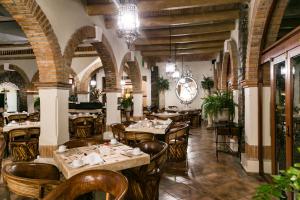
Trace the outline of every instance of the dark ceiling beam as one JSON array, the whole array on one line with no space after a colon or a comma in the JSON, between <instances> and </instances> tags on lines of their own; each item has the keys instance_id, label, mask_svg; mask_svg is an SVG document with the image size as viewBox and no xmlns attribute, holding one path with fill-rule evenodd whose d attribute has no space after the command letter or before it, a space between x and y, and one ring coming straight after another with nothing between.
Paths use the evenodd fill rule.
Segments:
<instances>
[{"instance_id":1,"label":"dark ceiling beam","mask_svg":"<svg viewBox=\"0 0 300 200\"><path fill-rule=\"evenodd\" d=\"M178 60L180 60L181 62L182 57L184 62L199 61L207 61L212 60L217 58L218 53L205 53L203 54L198 54L188 55L184 55L178 56ZM169 56L144 56L145 61L148 62L167 62L169 60Z\"/></svg>"},{"instance_id":2,"label":"dark ceiling beam","mask_svg":"<svg viewBox=\"0 0 300 200\"><path fill-rule=\"evenodd\" d=\"M210 24L218 22L222 22L230 20L234 20L239 18L239 10L235 9L234 10L216 11L205 12L200 14L179 15L169 16L162 16L154 17L140 18L140 27L143 28L153 28L164 27L184 25L189 25ZM111 28L115 26L117 21L113 18L108 18L105 20L106 26L107 28Z\"/></svg>"},{"instance_id":3,"label":"dark ceiling beam","mask_svg":"<svg viewBox=\"0 0 300 200\"><path fill-rule=\"evenodd\" d=\"M223 40L223 41L230 38L230 32L223 32L219 33L205 34L200 35L188 36L183 36L173 37L171 42L174 43L188 43L195 42L214 41L218 41ZM170 44L170 39L167 37L163 37L165 38L156 38L138 39L135 41L135 45L147 45L166 44Z\"/></svg>"},{"instance_id":4,"label":"dark ceiling beam","mask_svg":"<svg viewBox=\"0 0 300 200\"><path fill-rule=\"evenodd\" d=\"M190 8L202 7L213 6L226 5L230 4L243 3L248 1L246 0L154 0L156 1L150 0L152 1L139 1L138 4L138 8L139 12L153 12L163 10L172 10ZM117 14L118 11L116 5L113 3L103 3L101 4L87 4L86 9L88 15L113 15Z\"/></svg>"},{"instance_id":5,"label":"dark ceiling beam","mask_svg":"<svg viewBox=\"0 0 300 200\"><path fill-rule=\"evenodd\" d=\"M218 47L220 48L216 47L218 48L202 48L196 49L178 50L176 51L176 55L189 55L196 54L211 53L215 53L219 52L222 48ZM141 53L143 57L144 56L146 57L155 56L166 56L170 55L170 51L146 51ZM172 53L173 54L175 54L174 50Z\"/></svg>"},{"instance_id":6,"label":"dark ceiling beam","mask_svg":"<svg viewBox=\"0 0 300 200\"><path fill-rule=\"evenodd\" d=\"M176 48L176 49L180 50L189 49L199 48L218 47L223 47L224 45L224 41L219 40L221 41L204 42L186 43L182 43L176 44ZM154 51L165 50L169 50L170 48L169 44L167 45L137 45L135 46L135 50L140 51ZM175 47L173 44L171 48L174 49Z\"/></svg>"},{"instance_id":7,"label":"dark ceiling beam","mask_svg":"<svg viewBox=\"0 0 300 200\"><path fill-rule=\"evenodd\" d=\"M142 39L144 37L148 38L153 37L157 37L176 36L193 35L209 33L214 33L219 32L230 31L235 29L235 21L231 21L231 22L220 23L203 25L193 26L181 27L177 27L169 29L170 28L158 29L146 29L142 31L141 30L141 35Z\"/></svg>"}]
</instances>

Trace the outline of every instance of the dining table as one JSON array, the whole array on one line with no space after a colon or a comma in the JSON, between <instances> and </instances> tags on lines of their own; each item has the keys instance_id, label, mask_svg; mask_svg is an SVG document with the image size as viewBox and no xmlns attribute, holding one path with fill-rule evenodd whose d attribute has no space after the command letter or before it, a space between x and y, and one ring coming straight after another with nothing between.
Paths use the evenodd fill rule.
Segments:
<instances>
[{"instance_id":1,"label":"dining table","mask_svg":"<svg viewBox=\"0 0 300 200\"><path fill-rule=\"evenodd\" d=\"M66 179L68 179L77 174L85 171L99 169L104 170L108 170L119 171L140 166L145 165L150 163L150 155L140 151L140 154L136 155L132 153L134 148L121 143L114 144L106 143L105 144L95 145L75 148L69 149L61 153L57 150L54 151L53 156L55 162L58 168L62 173ZM102 161L96 164L84 164L81 166L77 166L75 167L71 164L76 160L83 160L91 154L95 154L101 157Z\"/></svg>"},{"instance_id":2,"label":"dining table","mask_svg":"<svg viewBox=\"0 0 300 200\"><path fill-rule=\"evenodd\" d=\"M33 122L28 121L20 123L14 122L16 123L12 122L8 124L3 127L3 132L9 132L10 130L22 128L40 128L40 122Z\"/></svg>"},{"instance_id":3,"label":"dining table","mask_svg":"<svg viewBox=\"0 0 300 200\"><path fill-rule=\"evenodd\" d=\"M173 113L167 112L162 112L160 113L153 113L150 115L157 117L161 119L165 119L177 117L183 115L177 112L171 112Z\"/></svg>"},{"instance_id":4,"label":"dining table","mask_svg":"<svg viewBox=\"0 0 300 200\"><path fill-rule=\"evenodd\" d=\"M129 126L125 128L125 131L130 132L142 132L151 133L157 135L165 135L167 131L171 125L173 121L171 119L163 120L156 119L152 120L145 119L143 120L137 122L137 123L129 125Z\"/></svg>"}]
</instances>

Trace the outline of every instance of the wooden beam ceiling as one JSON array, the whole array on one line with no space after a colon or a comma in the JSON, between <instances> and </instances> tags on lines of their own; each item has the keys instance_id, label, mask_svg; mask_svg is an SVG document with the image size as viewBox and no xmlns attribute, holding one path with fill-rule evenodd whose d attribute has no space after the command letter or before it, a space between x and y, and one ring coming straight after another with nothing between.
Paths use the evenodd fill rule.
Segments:
<instances>
[{"instance_id":1,"label":"wooden beam ceiling","mask_svg":"<svg viewBox=\"0 0 300 200\"><path fill-rule=\"evenodd\" d=\"M186 43L199 42L210 41L223 40L223 41L229 38L230 36L230 32L223 32L221 33L205 34L189 36L183 36L173 37L171 40L172 44L175 43ZM166 44L170 44L170 40L168 37L164 37L162 38L152 38L142 39L138 39L135 41L135 45L147 45Z\"/></svg>"},{"instance_id":2,"label":"wooden beam ceiling","mask_svg":"<svg viewBox=\"0 0 300 200\"><path fill-rule=\"evenodd\" d=\"M139 12L153 12L163 10L173 10L191 8L201 7L214 6L231 4L248 2L245 0L158 0L144 1L142 0L138 2L138 6ZM117 14L117 7L112 3L90 4L89 5L89 0L86 9L88 15L113 15Z\"/></svg>"},{"instance_id":3,"label":"wooden beam ceiling","mask_svg":"<svg viewBox=\"0 0 300 200\"><path fill-rule=\"evenodd\" d=\"M204 54L200 54L184 55L178 56L178 60L181 60L183 57L183 61L185 62L194 61L206 61L216 59L216 58L218 54L216 53L202 53ZM145 60L146 61L163 62L164 62L169 59L169 56L144 56Z\"/></svg>"},{"instance_id":4,"label":"wooden beam ceiling","mask_svg":"<svg viewBox=\"0 0 300 200\"><path fill-rule=\"evenodd\" d=\"M221 50L221 48L200 48L198 49L177 50L176 52L176 55L187 55L198 54L209 53L213 53L217 52ZM147 57L152 56L166 56L170 55L170 51L146 51L142 52L142 55ZM174 50L172 53L173 54L175 54Z\"/></svg>"},{"instance_id":5,"label":"wooden beam ceiling","mask_svg":"<svg viewBox=\"0 0 300 200\"><path fill-rule=\"evenodd\" d=\"M186 15L166 16L150 17L144 18L140 18L140 26L142 29L145 28L169 27L172 26L189 25L210 24L214 22L220 22L230 20L234 20L238 18L239 18L239 10L224 10L226 11L222 11L214 12L216 11L198 14ZM115 26L116 22L116 20L112 18L108 18L104 21L106 22L106 26L107 28L111 28Z\"/></svg>"},{"instance_id":6,"label":"wooden beam ceiling","mask_svg":"<svg viewBox=\"0 0 300 200\"><path fill-rule=\"evenodd\" d=\"M157 29L146 29L141 32L141 38L146 37L146 38L157 37L176 36L195 35L209 33L214 33L228 31L234 30L235 26L235 22L231 20L231 22L220 23L203 25L194 26L178 27L173 28L170 30L169 28Z\"/></svg>"},{"instance_id":7,"label":"wooden beam ceiling","mask_svg":"<svg viewBox=\"0 0 300 200\"><path fill-rule=\"evenodd\" d=\"M201 48L216 47L220 47L220 48L224 46L224 41L220 40L221 41L204 42L186 43L182 43L176 44L176 49L181 50L188 49ZM140 51L160 51L164 50L165 51L170 49L170 46L168 45L136 45L135 48L135 50ZM172 45L171 49L175 49L175 45Z\"/></svg>"}]
</instances>

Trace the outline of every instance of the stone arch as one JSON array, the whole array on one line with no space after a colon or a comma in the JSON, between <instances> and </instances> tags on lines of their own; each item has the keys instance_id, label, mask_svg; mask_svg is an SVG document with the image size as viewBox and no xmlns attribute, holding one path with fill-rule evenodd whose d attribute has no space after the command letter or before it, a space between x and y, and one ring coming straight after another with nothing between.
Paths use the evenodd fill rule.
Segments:
<instances>
[{"instance_id":1,"label":"stone arch","mask_svg":"<svg viewBox=\"0 0 300 200\"><path fill-rule=\"evenodd\" d=\"M123 60L122 60L119 72L119 77L122 77L123 70L128 75L131 80L133 88L133 93L141 93L142 91L142 78L139 66L137 60L131 61L131 52L128 52L123 58Z\"/></svg>"},{"instance_id":2,"label":"stone arch","mask_svg":"<svg viewBox=\"0 0 300 200\"><path fill-rule=\"evenodd\" d=\"M265 32L266 27L268 22L269 15L270 15L273 3L274 3L273 0L255 0L254 5L251 22L249 33L247 48L246 68L245 73L245 79L243 85L249 87L257 86L258 82L258 70L260 59L262 46L262 42Z\"/></svg>"},{"instance_id":3,"label":"stone arch","mask_svg":"<svg viewBox=\"0 0 300 200\"><path fill-rule=\"evenodd\" d=\"M277 39L280 27L282 20L283 17L289 1L287 0L277 0L277 2L275 7L273 10L272 18L270 19L270 23L268 29L267 36L266 34L266 39L265 48L266 48L273 44Z\"/></svg>"},{"instance_id":4,"label":"stone arch","mask_svg":"<svg viewBox=\"0 0 300 200\"><path fill-rule=\"evenodd\" d=\"M19 99L18 108L20 111L24 111L27 110L27 91L30 87L30 82L28 78L22 69L15 65L10 65L10 69L12 69L15 71L4 71L4 65L0 65L0 84L5 83L12 83L16 85L19 89L18 92Z\"/></svg>"},{"instance_id":5,"label":"stone arch","mask_svg":"<svg viewBox=\"0 0 300 200\"><path fill-rule=\"evenodd\" d=\"M79 87L79 93L87 93L88 91L89 84L91 77L91 75L95 73L95 71L99 70L103 67L101 62L97 62L95 63L90 67L89 68L84 74L81 80L78 89Z\"/></svg>"},{"instance_id":6,"label":"stone arch","mask_svg":"<svg viewBox=\"0 0 300 200\"><path fill-rule=\"evenodd\" d=\"M222 61L221 77L220 88L222 90L227 90L227 82L228 78L227 80L228 70L228 65L230 61L230 56L229 52L224 52L224 53Z\"/></svg>"},{"instance_id":7,"label":"stone arch","mask_svg":"<svg viewBox=\"0 0 300 200\"><path fill-rule=\"evenodd\" d=\"M95 41L91 43L94 47L97 52L97 53L101 60L102 65L103 65L105 76L110 78L106 80L106 85L107 91L113 91L119 89L119 78L117 75L117 66L115 57L113 53L113 51L109 43L104 34L102 36L102 41L100 42ZM65 66L70 67L71 65L74 54L77 47L83 40L87 39L91 39L96 37L96 32L95 27L89 26L85 26L80 28L73 34L69 40L67 45L64 51L64 60ZM81 89L87 88L85 83L84 84L80 84L80 91L85 91Z\"/></svg>"},{"instance_id":8,"label":"stone arch","mask_svg":"<svg viewBox=\"0 0 300 200\"><path fill-rule=\"evenodd\" d=\"M231 89L238 89L238 70L239 58L237 46L235 41L231 39L232 40L227 41L227 44L229 52L230 59L231 75L230 79L231 85L230 84Z\"/></svg>"},{"instance_id":9,"label":"stone arch","mask_svg":"<svg viewBox=\"0 0 300 200\"><path fill-rule=\"evenodd\" d=\"M32 47L34 54L36 58L37 65L40 72L40 82L43 82L44 84L49 83L61 84L67 83L67 77L64 69L62 56L59 44L55 34L49 21L44 13L36 1L37 0L7 0L0 0L0 2L21 27L28 39Z\"/></svg>"}]
</instances>

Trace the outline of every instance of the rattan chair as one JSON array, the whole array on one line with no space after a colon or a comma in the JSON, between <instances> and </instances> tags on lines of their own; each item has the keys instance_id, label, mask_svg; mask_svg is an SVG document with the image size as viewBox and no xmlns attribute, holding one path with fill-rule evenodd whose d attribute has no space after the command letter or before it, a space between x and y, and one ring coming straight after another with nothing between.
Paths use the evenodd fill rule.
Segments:
<instances>
[{"instance_id":1,"label":"rattan chair","mask_svg":"<svg viewBox=\"0 0 300 200\"><path fill-rule=\"evenodd\" d=\"M126 178L121 173L105 170L93 170L89 171L86 171L78 174L72 177L57 187L43 199L45 200L58 200L56 199L65 200L71 200L80 199L81 196L91 192L98 191L104 192L107 200L113 199L111 197L116 200L121 200L125 195L127 191L128 187L128 182Z\"/></svg>"},{"instance_id":2,"label":"rattan chair","mask_svg":"<svg viewBox=\"0 0 300 200\"><path fill-rule=\"evenodd\" d=\"M2 169L2 162L6 147L6 142L4 137L2 136L0 136L0 166ZM1 169L0 171L0 178L1 176Z\"/></svg>"},{"instance_id":3,"label":"rattan chair","mask_svg":"<svg viewBox=\"0 0 300 200\"><path fill-rule=\"evenodd\" d=\"M9 144L9 151L13 161L30 161L35 159L39 153L39 138L35 137L31 138L31 133L28 132L28 129L13 129L8 132ZM38 135L33 135L36 136Z\"/></svg>"},{"instance_id":4,"label":"rattan chair","mask_svg":"<svg viewBox=\"0 0 300 200\"><path fill-rule=\"evenodd\" d=\"M33 112L35 113L30 113L28 117L28 120L32 122L39 122L40 120L40 113L38 112Z\"/></svg>"},{"instance_id":5,"label":"rattan chair","mask_svg":"<svg viewBox=\"0 0 300 200\"><path fill-rule=\"evenodd\" d=\"M139 132L124 132L124 136L125 136L124 140L125 140L123 143L130 146L135 147L138 143L150 141L154 141L155 139L155 135L153 133Z\"/></svg>"},{"instance_id":6,"label":"rattan chair","mask_svg":"<svg viewBox=\"0 0 300 200\"><path fill-rule=\"evenodd\" d=\"M6 118L8 119L8 123L12 121L17 121L15 122L21 123L25 122L27 119L27 114L12 114L14 115L10 115Z\"/></svg>"},{"instance_id":7,"label":"rattan chair","mask_svg":"<svg viewBox=\"0 0 300 200\"><path fill-rule=\"evenodd\" d=\"M188 140L189 132L189 125L185 123L182 123L182 124L174 128L171 128L166 135L165 140L168 145L168 160L171 161L181 161L186 159L187 153Z\"/></svg>"},{"instance_id":8,"label":"rattan chair","mask_svg":"<svg viewBox=\"0 0 300 200\"><path fill-rule=\"evenodd\" d=\"M41 163L30 163L16 162L18 163L13 163L5 165L2 170L4 179L10 191L20 196L38 199L41 199L59 184L60 174L58 169L53 165Z\"/></svg>"},{"instance_id":9,"label":"rattan chair","mask_svg":"<svg viewBox=\"0 0 300 200\"><path fill-rule=\"evenodd\" d=\"M97 115L97 117L98 118L94 119L94 135L97 136L103 136L103 131L104 133L105 127L104 119L103 115Z\"/></svg>"},{"instance_id":10,"label":"rattan chair","mask_svg":"<svg viewBox=\"0 0 300 200\"><path fill-rule=\"evenodd\" d=\"M159 196L159 184L167 158L167 149L168 145L163 142L153 141L155 142L144 142L137 145L143 152L150 154L151 158L150 160L150 164L122 171L127 178L129 182L129 187L127 195L126 194L126 199L135 200L158 200Z\"/></svg>"},{"instance_id":11,"label":"rattan chair","mask_svg":"<svg viewBox=\"0 0 300 200\"><path fill-rule=\"evenodd\" d=\"M120 142L124 143L126 142L125 137L125 126L123 124L119 123L114 123L116 124L112 124L111 127L113 134L114 138L115 138Z\"/></svg>"},{"instance_id":12,"label":"rattan chair","mask_svg":"<svg viewBox=\"0 0 300 200\"><path fill-rule=\"evenodd\" d=\"M68 148L68 149L80 147L93 145L100 144L101 144L101 141L97 139L93 138L86 138L84 139L77 139L71 140L63 144Z\"/></svg>"},{"instance_id":13,"label":"rattan chair","mask_svg":"<svg viewBox=\"0 0 300 200\"><path fill-rule=\"evenodd\" d=\"M77 117L79 118L75 118L73 121L74 130L75 138L87 138L92 136L93 135L94 127L94 121L93 117Z\"/></svg>"},{"instance_id":14,"label":"rattan chair","mask_svg":"<svg viewBox=\"0 0 300 200\"><path fill-rule=\"evenodd\" d=\"M0 112L0 127L4 127L4 118Z\"/></svg>"}]
</instances>

